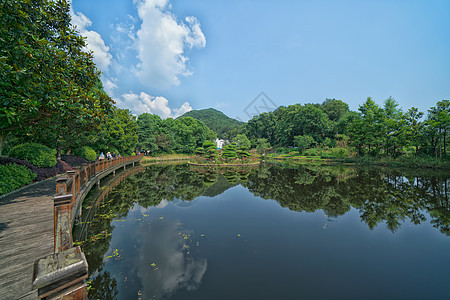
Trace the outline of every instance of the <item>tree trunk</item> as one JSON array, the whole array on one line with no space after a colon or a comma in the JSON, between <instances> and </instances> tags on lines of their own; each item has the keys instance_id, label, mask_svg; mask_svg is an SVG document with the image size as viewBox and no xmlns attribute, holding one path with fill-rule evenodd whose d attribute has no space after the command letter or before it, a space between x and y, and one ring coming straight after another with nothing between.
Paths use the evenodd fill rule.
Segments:
<instances>
[{"instance_id":1,"label":"tree trunk","mask_svg":"<svg viewBox=\"0 0 450 300\"><path fill-rule=\"evenodd\" d=\"M445 129L444 128L443 142L444 146L443 144L444 158L446 157L446 134L447 130Z\"/></svg>"},{"instance_id":2,"label":"tree trunk","mask_svg":"<svg viewBox=\"0 0 450 300\"><path fill-rule=\"evenodd\" d=\"M2 156L2 154L5 142L5 135L6 134L2 133L0 135L0 156Z\"/></svg>"},{"instance_id":3,"label":"tree trunk","mask_svg":"<svg viewBox=\"0 0 450 300\"><path fill-rule=\"evenodd\" d=\"M59 159L60 161L61 157L61 147L60 143L57 143L57 159Z\"/></svg>"}]
</instances>

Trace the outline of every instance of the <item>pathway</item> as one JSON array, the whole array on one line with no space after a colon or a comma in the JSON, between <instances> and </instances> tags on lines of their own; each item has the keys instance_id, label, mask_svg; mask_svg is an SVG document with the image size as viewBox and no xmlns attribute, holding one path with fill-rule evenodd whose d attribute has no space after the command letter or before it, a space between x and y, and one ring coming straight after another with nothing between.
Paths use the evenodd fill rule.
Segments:
<instances>
[{"instance_id":1,"label":"pathway","mask_svg":"<svg viewBox=\"0 0 450 300\"><path fill-rule=\"evenodd\" d=\"M55 193L55 178L51 178L23 189L6 197L0 198L0 299L37 299L37 291L32 289L33 264L39 258L47 256L53 252L53 202L52 198Z\"/></svg>"}]
</instances>

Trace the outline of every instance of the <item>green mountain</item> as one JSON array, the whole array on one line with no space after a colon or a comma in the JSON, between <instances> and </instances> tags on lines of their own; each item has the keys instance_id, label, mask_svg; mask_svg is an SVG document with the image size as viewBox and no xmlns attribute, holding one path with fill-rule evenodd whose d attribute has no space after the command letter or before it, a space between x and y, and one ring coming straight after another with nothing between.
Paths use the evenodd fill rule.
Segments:
<instances>
[{"instance_id":1,"label":"green mountain","mask_svg":"<svg viewBox=\"0 0 450 300\"><path fill-rule=\"evenodd\" d=\"M240 131L240 129L244 123L234 119L227 116L222 112L212 108L207 108L209 109L193 110L188 112L180 117L191 117L195 119L199 120L203 122L212 130L217 133L217 137L223 139L230 139L236 136Z\"/></svg>"}]
</instances>

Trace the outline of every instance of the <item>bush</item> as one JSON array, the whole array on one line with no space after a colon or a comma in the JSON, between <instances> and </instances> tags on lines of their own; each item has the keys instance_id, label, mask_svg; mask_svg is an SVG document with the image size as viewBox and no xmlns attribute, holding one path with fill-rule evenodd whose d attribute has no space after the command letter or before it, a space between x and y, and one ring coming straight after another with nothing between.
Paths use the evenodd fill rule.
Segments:
<instances>
[{"instance_id":1,"label":"bush","mask_svg":"<svg viewBox=\"0 0 450 300\"><path fill-rule=\"evenodd\" d=\"M17 189L32 182L37 175L28 169L27 167L12 163L5 165L0 165L0 195L8 193Z\"/></svg>"},{"instance_id":2,"label":"bush","mask_svg":"<svg viewBox=\"0 0 450 300\"><path fill-rule=\"evenodd\" d=\"M74 153L77 153L75 154L87 160L88 161L93 161L97 159L97 155L95 151L90 147L86 146L83 147Z\"/></svg>"},{"instance_id":3,"label":"bush","mask_svg":"<svg viewBox=\"0 0 450 300\"><path fill-rule=\"evenodd\" d=\"M9 156L18 159L25 160L38 167L51 167L55 166L57 162L56 159L56 150L40 144L36 143L25 143L13 147L9 153Z\"/></svg>"},{"instance_id":4,"label":"bush","mask_svg":"<svg viewBox=\"0 0 450 300\"><path fill-rule=\"evenodd\" d=\"M322 154L323 150L319 148L313 148L305 150L303 154L306 156L322 156Z\"/></svg>"}]
</instances>

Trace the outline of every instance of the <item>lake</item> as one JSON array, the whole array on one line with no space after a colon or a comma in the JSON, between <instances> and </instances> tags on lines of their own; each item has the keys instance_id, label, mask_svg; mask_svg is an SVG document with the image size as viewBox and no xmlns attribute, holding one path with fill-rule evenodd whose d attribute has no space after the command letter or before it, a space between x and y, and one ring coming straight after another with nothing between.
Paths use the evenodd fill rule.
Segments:
<instances>
[{"instance_id":1,"label":"lake","mask_svg":"<svg viewBox=\"0 0 450 300\"><path fill-rule=\"evenodd\" d=\"M74 238L80 243L89 263L89 299L383 299L450 299L450 208L448 185L450 176L448 172L330 166L297 166L268 164L238 169L194 167L183 164L152 165L125 176L99 198L92 196L84 204L82 216L75 227Z\"/></svg>"}]
</instances>

